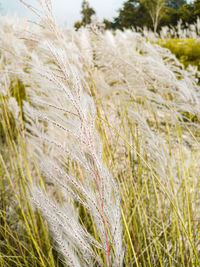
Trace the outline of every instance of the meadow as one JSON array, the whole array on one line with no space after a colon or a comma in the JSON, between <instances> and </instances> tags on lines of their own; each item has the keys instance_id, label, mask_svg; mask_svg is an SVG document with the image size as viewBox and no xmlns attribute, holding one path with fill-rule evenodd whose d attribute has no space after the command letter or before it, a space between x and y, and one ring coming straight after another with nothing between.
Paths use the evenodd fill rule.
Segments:
<instances>
[{"instance_id":1,"label":"meadow","mask_svg":"<svg viewBox=\"0 0 200 267\"><path fill-rule=\"evenodd\" d=\"M177 43L183 42L189 49L195 45L199 57L198 36L178 40L161 36L157 42L152 42L150 36L129 30L112 32L104 29L101 23L95 21L90 25L77 31L59 26L54 19L49 1L45 1L42 13L34 9L41 21L35 25L13 16L0 16L0 224L0 267L25 266L29 267L88 266L200 266L200 197L199 193L200 179L200 103L199 71L196 62L191 66L189 57L183 62L181 58L184 52L177 48Z\"/></svg>"}]
</instances>

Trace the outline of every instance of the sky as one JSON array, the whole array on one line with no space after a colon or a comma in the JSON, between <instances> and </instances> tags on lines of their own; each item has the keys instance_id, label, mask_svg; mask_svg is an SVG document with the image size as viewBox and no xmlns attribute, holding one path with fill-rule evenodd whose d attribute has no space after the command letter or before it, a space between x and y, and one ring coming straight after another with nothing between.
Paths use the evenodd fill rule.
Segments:
<instances>
[{"instance_id":1,"label":"sky","mask_svg":"<svg viewBox=\"0 0 200 267\"><path fill-rule=\"evenodd\" d=\"M63 23L68 26L73 26L74 22L81 19L80 13L82 0L52 0L54 13L59 22ZM90 6L94 8L96 12L98 18L101 20L104 18L110 19L117 15L117 10L122 7L122 5L125 0L88 0ZM27 16L28 17L34 18L30 11L26 8L17 0L0 0L3 15L7 13L16 14L21 17ZM34 4L37 0L26 0L27 3Z\"/></svg>"}]
</instances>

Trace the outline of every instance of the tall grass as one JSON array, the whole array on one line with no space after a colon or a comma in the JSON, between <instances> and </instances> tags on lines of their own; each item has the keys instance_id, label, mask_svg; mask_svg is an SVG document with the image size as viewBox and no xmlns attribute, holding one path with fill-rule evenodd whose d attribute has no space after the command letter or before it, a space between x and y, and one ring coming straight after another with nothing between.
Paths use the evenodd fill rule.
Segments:
<instances>
[{"instance_id":1,"label":"tall grass","mask_svg":"<svg viewBox=\"0 0 200 267\"><path fill-rule=\"evenodd\" d=\"M23 130L17 126L14 122L12 113L9 110L9 102L2 96L0 97L1 105L1 134L0 169L1 176L0 197L1 208L0 213L1 222L0 227L0 252L1 266L58 266L56 263L56 253L53 253L53 249L50 240L47 222L42 219L38 211L34 211L30 203L30 195L29 188L33 181L37 179L42 182L41 176L34 163L30 160L30 156L27 150Z\"/></svg>"},{"instance_id":2,"label":"tall grass","mask_svg":"<svg viewBox=\"0 0 200 267\"><path fill-rule=\"evenodd\" d=\"M1 93L1 152L0 161L1 185L0 260L1 266L199 266L199 198L198 189L199 183L200 95L195 71L185 70L182 64L167 50L149 42L139 34L132 31L119 32L102 31L95 23L77 32L71 29L62 29L54 22L50 1L43 1L43 14L29 6L42 20L40 24L31 27L25 22L8 23L7 18L1 18ZM6 42L5 35L9 35L10 43Z\"/></svg>"}]
</instances>

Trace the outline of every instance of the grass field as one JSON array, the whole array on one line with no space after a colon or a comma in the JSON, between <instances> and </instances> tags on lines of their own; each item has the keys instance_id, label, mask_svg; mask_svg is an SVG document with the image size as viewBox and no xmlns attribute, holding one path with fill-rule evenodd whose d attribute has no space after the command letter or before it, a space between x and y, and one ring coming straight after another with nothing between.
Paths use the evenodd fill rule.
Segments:
<instances>
[{"instance_id":1,"label":"grass field","mask_svg":"<svg viewBox=\"0 0 200 267\"><path fill-rule=\"evenodd\" d=\"M185 67L188 67L190 65L197 66L199 71L200 69L200 39L193 39L189 38L183 39L175 39L172 38L170 39L161 40L160 39L159 44L166 48L170 49L171 52L176 55L176 56L180 61L180 62L184 64Z\"/></svg>"},{"instance_id":2,"label":"grass field","mask_svg":"<svg viewBox=\"0 0 200 267\"><path fill-rule=\"evenodd\" d=\"M103 31L97 23L77 32L72 29L61 29L53 20L47 5L44 18L40 25L31 25L27 22L13 17L0 17L1 36L0 41L0 221L0 266L44 266L167 266L200 266L200 198L199 194L200 178L200 91L197 78L198 72L195 68L187 69L180 63L199 65L199 42L191 39L183 40L162 40L162 47L157 44L152 44L139 34L132 31L117 32ZM184 46L179 50L180 41Z\"/></svg>"}]
</instances>

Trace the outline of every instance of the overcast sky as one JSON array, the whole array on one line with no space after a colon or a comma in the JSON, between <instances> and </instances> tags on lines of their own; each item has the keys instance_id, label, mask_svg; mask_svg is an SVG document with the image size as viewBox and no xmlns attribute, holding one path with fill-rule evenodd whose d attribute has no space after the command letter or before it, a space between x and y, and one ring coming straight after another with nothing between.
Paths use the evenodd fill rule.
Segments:
<instances>
[{"instance_id":1,"label":"overcast sky","mask_svg":"<svg viewBox=\"0 0 200 267\"><path fill-rule=\"evenodd\" d=\"M52 0L54 8L54 12L59 21L68 25L68 26L72 26L74 22L75 21L80 19L80 13L82 0ZM89 0L90 6L94 8L96 12L99 19L106 18L110 19L117 15L117 10L122 7L122 5L125 0ZM28 11L20 2L19 4L19 0L0 0L1 5L3 13L4 14L8 13L15 14L15 13L20 16L28 16L33 18L30 11ZM31 4L35 3L35 0L26 0L27 2Z\"/></svg>"}]
</instances>

